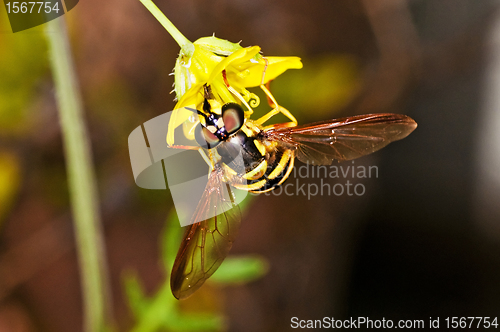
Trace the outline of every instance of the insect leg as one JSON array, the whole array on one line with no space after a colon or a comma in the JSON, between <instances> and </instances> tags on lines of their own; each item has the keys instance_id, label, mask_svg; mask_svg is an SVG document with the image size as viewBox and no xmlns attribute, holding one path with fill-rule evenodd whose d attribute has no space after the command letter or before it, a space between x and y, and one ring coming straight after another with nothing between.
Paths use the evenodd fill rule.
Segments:
<instances>
[{"instance_id":1,"label":"insect leg","mask_svg":"<svg viewBox=\"0 0 500 332\"><path fill-rule=\"evenodd\" d=\"M227 79L225 70L223 70L222 73L223 79L227 89L241 101L245 106L248 110L249 111L245 111L245 118L247 118L253 113L253 109L250 106L244 99L241 95L241 94L236 91L233 87L231 87Z\"/></svg>"},{"instance_id":2,"label":"insect leg","mask_svg":"<svg viewBox=\"0 0 500 332\"><path fill-rule=\"evenodd\" d=\"M273 110L256 121L260 124L262 124L268 120L273 116L280 112L286 116L291 120L291 123L287 123L290 127L298 125L294 116L286 109L278 105L276 100L270 91L270 80L265 84L265 76L268 66L268 58L262 57L265 62L265 66L263 71L262 76L260 87L266 94L267 99L268 103Z\"/></svg>"},{"instance_id":3,"label":"insect leg","mask_svg":"<svg viewBox=\"0 0 500 332\"><path fill-rule=\"evenodd\" d=\"M255 121L260 125L261 125L266 122L272 117L280 113L284 114L287 117L291 120L290 125L288 125L292 127L297 125L297 121L293 115L285 108L281 106L279 106L276 100L267 87L263 84L259 86L266 94L268 101L269 104L273 109L269 112L257 120Z\"/></svg>"},{"instance_id":4,"label":"insect leg","mask_svg":"<svg viewBox=\"0 0 500 332\"><path fill-rule=\"evenodd\" d=\"M199 149L199 152L202 157L209 167L210 169L208 174L210 175L212 172L215 166L215 164L213 161L213 156L210 150ZM208 151L208 155L207 153Z\"/></svg>"}]
</instances>

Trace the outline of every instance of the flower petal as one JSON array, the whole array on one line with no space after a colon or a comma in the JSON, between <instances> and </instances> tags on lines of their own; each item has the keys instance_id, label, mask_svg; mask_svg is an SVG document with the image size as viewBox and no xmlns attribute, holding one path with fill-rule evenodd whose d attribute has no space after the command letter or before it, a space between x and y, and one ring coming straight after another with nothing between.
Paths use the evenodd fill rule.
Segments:
<instances>
[{"instance_id":1,"label":"flower petal","mask_svg":"<svg viewBox=\"0 0 500 332\"><path fill-rule=\"evenodd\" d=\"M200 38L193 43L196 45L198 45L215 54L226 56L228 56L242 48L242 46L237 43L233 43L223 39L218 38L214 36L204 37Z\"/></svg>"},{"instance_id":2,"label":"flower petal","mask_svg":"<svg viewBox=\"0 0 500 332\"><path fill-rule=\"evenodd\" d=\"M175 129L180 126L194 113L184 108L189 107L195 110L203 101L203 94L199 92L202 91L203 83L198 83L190 88L182 97L176 105L173 111L169 121L166 141L168 145L174 145Z\"/></svg>"},{"instance_id":3,"label":"flower petal","mask_svg":"<svg viewBox=\"0 0 500 332\"><path fill-rule=\"evenodd\" d=\"M260 59L257 63L250 62L240 63L230 68L227 73L228 80L236 82L239 86L248 87L255 87L274 79L288 69L298 69L302 68L301 58L297 57L266 57L268 62L266 67L266 63L264 59ZM265 69L264 83L262 81L262 76Z\"/></svg>"},{"instance_id":4,"label":"flower petal","mask_svg":"<svg viewBox=\"0 0 500 332\"><path fill-rule=\"evenodd\" d=\"M233 53L219 63L217 65L213 70L207 82L210 85L213 80L224 70L230 66L237 66L247 62L258 54L260 50L260 47L256 46L251 47L243 48Z\"/></svg>"}]
</instances>

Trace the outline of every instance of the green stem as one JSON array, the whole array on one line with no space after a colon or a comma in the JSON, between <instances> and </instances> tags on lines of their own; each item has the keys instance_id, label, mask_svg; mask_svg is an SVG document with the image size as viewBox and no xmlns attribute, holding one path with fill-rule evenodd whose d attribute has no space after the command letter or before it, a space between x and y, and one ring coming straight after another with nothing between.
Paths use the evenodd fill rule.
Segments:
<instances>
[{"instance_id":1,"label":"green stem","mask_svg":"<svg viewBox=\"0 0 500 332\"><path fill-rule=\"evenodd\" d=\"M169 33L175 40L181 48L182 52L187 56L192 56L194 49L194 45L176 28L173 24L160 10L151 0L140 0L143 4L155 17Z\"/></svg>"},{"instance_id":2,"label":"green stem","mask_svg":"<svg viewBox=\"0 0 500 332\"><path fill-rule=\"evenodd\" d=\"M66 162L69 189L75 228L75 232L82 284L82 293L84 304L84 330L88 332L97 332L105 330L106 318L110 317L111 311L109 292L106 269L104 244L97 202L97 193L95 177L92 165L90 144L83 117L82 105L70 49L64 17L60 17L47 23L45 31L48 40L51 69L55 85L56 97L59 112Z\"/></svg>"}]
</instances>

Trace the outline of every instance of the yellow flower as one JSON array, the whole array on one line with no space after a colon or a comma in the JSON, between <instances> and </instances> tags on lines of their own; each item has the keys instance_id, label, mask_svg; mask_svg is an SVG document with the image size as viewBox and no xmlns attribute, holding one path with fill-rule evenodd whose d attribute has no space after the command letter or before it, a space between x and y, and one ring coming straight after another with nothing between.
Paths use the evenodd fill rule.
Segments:
<instances>
[{"instance_id":1,"label":"yellow flower","mask_svg":"<svg viewBox=\"0 0 500 332\"><path fill-rule=\"evenodd\" d=\"M233 43L212 36L201 38L194 42L194 51L191 56L181 53L177 59L174 71L175 75L175 90L178 101L170 121L167 141L168 145L173 145L174 129L184 124L184 134L189 139L194 139L192 130L199 120L192 117L193 113L183 108L188 107L199 109L204 99L203 89L205 84L210 85L215 98L222 104L230 102L239 102L244 101L254 107L258 106L259 101L257 96L246 89L265 84L274 79L288 69L299 69L303 67L299 57L263 57L260 53L260 47L256 46L244 48L237 43ZM222 74L224 70L226 74L227 85ZM247 116L252 112L246 112Z\"/></svg>"},{"instance_id":2,"label":"yellow flower","mask_svg":"<svg viewBox=\"0 0 500 332\"><path fill-rule=\"evenodd\" d=\"M236 102L245 104L247 111L244 116L248 117L252 112L251 107L257 107L260 99L254 94L249 92L247 88L260 86L273 101L274 99L263 85L275 78L288 69L299 69L303 67L299 57L263 57L260 53L260 47L256 46L243 48L239 44L220 39L214 36L201 38L192 43L187 39L180 32L150 0L140 0L173 37L180 46L181 50L174 69L176 97L178 101L170 118L167 136L167 144L174 145L174 130L183 124L184 134L190 140L194 139L193 129L199 121L198 117L193 116L193 112L185 109L185 107L200 109L204 99L204 88L205 84L210 86L215 99L222 105L229 102ZM284 109L275 104L276 109L289 114L289 119L294 117Z\"/></svg>"}]
</instances>

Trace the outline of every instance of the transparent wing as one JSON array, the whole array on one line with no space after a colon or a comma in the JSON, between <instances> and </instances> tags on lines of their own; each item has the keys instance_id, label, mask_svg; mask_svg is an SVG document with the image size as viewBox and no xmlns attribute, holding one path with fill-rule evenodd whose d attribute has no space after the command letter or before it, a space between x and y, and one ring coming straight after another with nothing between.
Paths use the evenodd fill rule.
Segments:
<instances>
[{"instance_id":1,"label":"transparent wing","mask_svg":"<svg viewBox=\"0 0 500 332\"><path fill-rule=\"evenodd\" d=\"M369 114L338 119L293 127L276 126L264 132L267 139L279 142L294 150L297 157L300 161L316 165L330 165L334 159L340 161L354 159L374 152L386 146L391 142L404 138L410 134L417 126L416 122L408 116L396 114Z\"/></svg>"},{"instance_id":2,"label":"transparent wing","mask_svg":"<svg viewBox=\"0 0 500 332\"><path fill-rule=\"evenodd\" d=\"M182 241L172 269L171 280L171 289L174 296L178 299L186 298L194 292L218 269L230 250L239 230L241 218L240 211L235 201L229 184L224 181L224 170L217 164L210 176L205 190L193 216L195 222L189 226ZM226 211L206 219L207 212L215 210Z\"/></svg>"}]
</instances>

